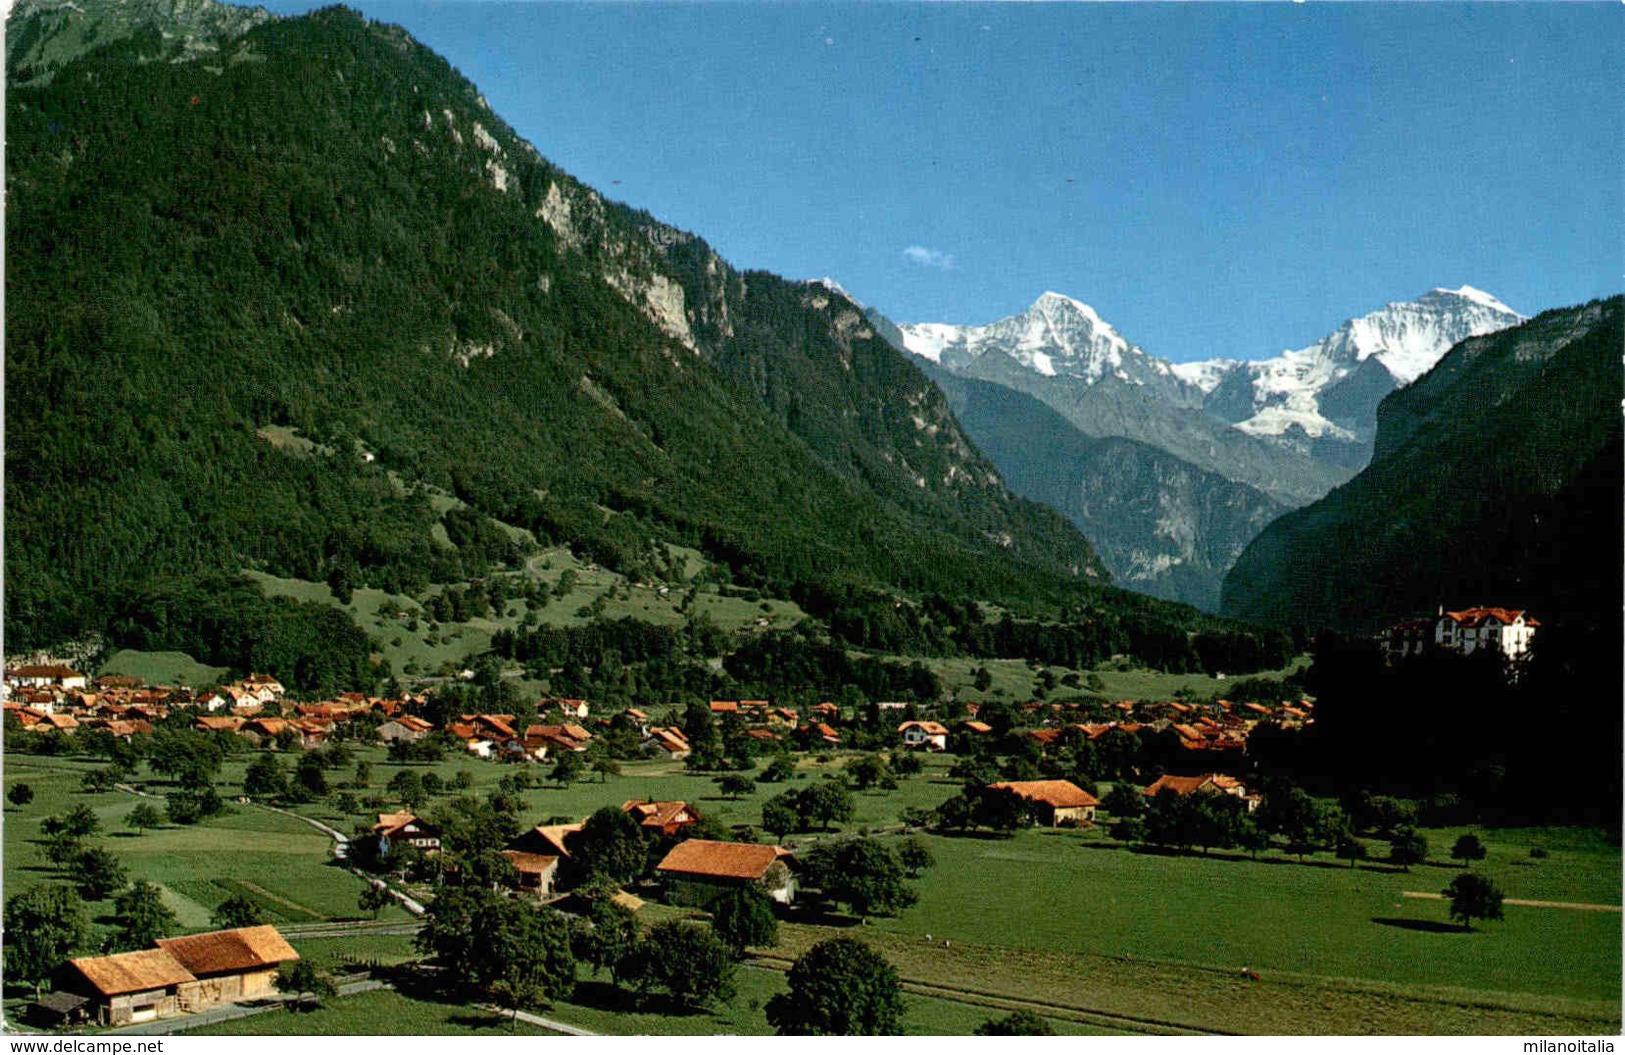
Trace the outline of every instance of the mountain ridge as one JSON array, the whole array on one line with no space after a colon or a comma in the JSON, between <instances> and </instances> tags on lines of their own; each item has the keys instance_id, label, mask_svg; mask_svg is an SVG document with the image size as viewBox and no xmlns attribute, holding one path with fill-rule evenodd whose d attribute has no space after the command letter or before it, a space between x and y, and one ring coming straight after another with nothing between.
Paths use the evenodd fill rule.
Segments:
<instances>
[{"instance_id":1,"label":"mountain ridge","mask_svg":"<svg viewBox=\"0 0 1625 1055\"><path fill-rule=\"evenodd\" d=\"M1625 331L1625 296L1542 313L1514 328L1463 340L1417 382L1386 397L1380 406L1372 461L1359 475L1320 501L1277 519L1247 547L1225 580L1221 611L1264 622L1370 630L1440 604L1496 603L1532 608L1544 622L1594 625L1618 616L1617 593L1593 569L1617 567L1619 552L1620 334Z\"/></svg>"}]
</instances>

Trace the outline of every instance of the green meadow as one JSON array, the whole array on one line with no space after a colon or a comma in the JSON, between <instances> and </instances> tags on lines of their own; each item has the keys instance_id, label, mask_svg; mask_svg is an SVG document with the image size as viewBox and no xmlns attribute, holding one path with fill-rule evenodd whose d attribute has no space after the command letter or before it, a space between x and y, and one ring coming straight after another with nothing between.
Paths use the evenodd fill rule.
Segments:
<instances>
[{"instance_id":1,"label":"green meadow","mask_svg":"<svg viewBox=\"0 0 1625 1055\"><path fill-rule=\"evenodd\" d=\"M142 799L122 791L88 794L78 788L83 774L97 766L85 761L6 755L5 784L28 783L36 795L24 809L6 805L4 816L4 877L7 896L41 883L70 881L44 858L40 822L49 815L61 814L81 803L89 806L101 821L101 833L92 838L115 853L133 878L157 883L184 930L209 930L211 913L227 898L238 893L257 901L271 923L289 925L360 916L356 904L363 882L330 860L331 840L303 822L253 806L232 803L226 813L189 826L169 825L137 835L125 826L128 815ZM103 926L112 910L111 900L88 906ZM220 793L234 795L240 788L222 784ZM162 797L147 799L162 810ZM151 791L161 794L166 788L152 783Z\"/></svg>"},{"instance_id":2,"label":"green meadow","mask_svg":"<svg viewBox=\"0 0 1625 1055\"><path fill-rule=\"evenodd\" d=\"M831 918L787 924L771 956L789 958L821 938L850 933L878 946L908 980L911 1032L965 1032L1012 1004L1049 1014L1067 1028L1148 1031L1453 1033L1457 1032L1592 1033L1619 1029L1620 912L1508 905L1503 920L1476 923L1469 933L1449 922L1447 903L1404 894L1436 894L1460 869L1446 854L1461 829L1429 829L1430 861L1405 872L1374 860L1353 868L1322 853L1300 862L1280 852L1167 855L1122 847L1102 825L1078 831L1024 830L1009 838L923 836L937 862L917 884L920 902L897 917L855 921ZM282 925L358 917L359 880L329 862L329 839L296 820L241 803L203 824L128 835L122 823L138 799L122 791L88 795L78 789L88 761L7 755L5 784L27 781L38 796L27 808L5 811L7 892L61 879L40 856L38 821L84 801L103 819L103 840L137 876L160 884L186 929L206 929L212 908L232 892L248 892ZM1489 855L1472 867L1496 880L1509 898L1620 906L1621 854L1605 834L1579 828L1478 829ZM848 757L837 752L802 760L792 783L764 784L737 800L721 796L711 778L665 762L628 763L619 776L526 789L527 821L573 819L632 798L684 799L728 825L759 825L762 801L839 768ZM706 1014L680 1015L624 1008L610 987L589 980L553 1014L584 1029L660 1033L760 1033L768 1029L759 1009L783 981L773 970L749 970L734 999ZM845 832L895 830L905 807L934 807L956 792L947 757L931 757L926 770L890 791L855 792L856 813ZM384 786L402 768L450 778L465 770L482 793L512 769L469 757L404 768L371 746L357 751L372 767L366 789L350 787L355 765L328 774L336 790L390 800ZM323 965L402 962L413 955L407 938L360 934L300 940L300 948ZM363 1033L376 1005L405 997L370 997L354 1011L345 997L323 1012ZM301 810L347 831L371 819L366 813L340 814L329 798ZM218 787L229 800L239 791L246 755L227 763ZM284 1028L261 1017L219 1027L246 1032ZM462 1027L432 1008L424 1032ZM803 831L786 840L794 846L825 836ZM650 918L669 911L651 902Z\"/></svg>"}]
</instances>

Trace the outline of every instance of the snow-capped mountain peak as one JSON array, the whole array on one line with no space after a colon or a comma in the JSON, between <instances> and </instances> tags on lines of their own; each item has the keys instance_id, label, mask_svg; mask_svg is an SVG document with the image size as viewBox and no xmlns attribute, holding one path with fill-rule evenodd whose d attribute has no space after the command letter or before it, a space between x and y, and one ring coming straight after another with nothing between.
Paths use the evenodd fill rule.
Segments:
<instances>
[{"instance_id":1,"label":"snow-capped mountain peak","mask_svg":"<svg viewBox=\"0 0 1625 1055\"><path fill-rule=\"evenodd\" d=\"M1094 384L1108 377L1142 386L1152 376L1173 377L1170 365L1141 351L1118 333L1092 306L1063 294L1048 290L1022 313L982 326L959 326L937 323L908 324L901 326L905 347L913 353L954 370L962 368L994 351L1043 377L1073 377Z\"/></svg>"},{"instance_id":2,"label":"snow-capped mountain peak","mask_svg":"<svg viewBox=\"0 0 1625 1055\"><path fill-rule=\"evenodd\" d=\"M1512 309L1491 294L1467 285L1463 285L1454 291L1440 287L1435 288L1432 293L1458 297L1473 301L1495 311L1524 318L1521 314Z\"/></svg>"},{"instance_id":3,"label":"snow-capped mountain peak","mask_svg":"<svg viewBox=\"0 0 1625 1055\"><path fill-rule=\"evenodd\" d=\"M1331 421L1322 411L1321 396L1360 368L1367 360L1376 359L1392 382L1368 381L1364 403L1378 399L1390 389L1408 385L1428 371L1460 340L1501 330L1524 319L1489 293L1465 285L1458 289L1436 288L1413 301L1392 302L1377 311L1354 318L1312 345L1265 360L1241 364L1234 371L1241 376L1229 381L1233 403L1235 381L1244 378L1250 383L1251 414L1233 422L1238 429L1258 436L1280 436L1295 427L1310 437L1330 435L1352 440L1367 431L1364 427L1352 431Z\"/></svg>"},{"instance_id":4,"label":"snow-capped mountain peak","mask_svg":"<svg viewBox=\"0 0 1625 1055\"><path fill-rule=\"evenodd\" d=\"M1316 343L1257 362L1223 358L1176 364L1149 355L1125 338L1085 302L1047 290L1022 313L979 327L926 322L900 326L906 349L954 372L994 378L1014 364L1039 376L1095 384L1113 380L1136 386L1181 408L1203 407L1245 433L1264 438L1329 437L1363 443L1374 427L1376 403L1391 390L1413 383L1459 341L1517 324L1524 318L1487 291L1464 285L1455 289L1438 287L1413 300L1395 302L1346 322Z\"/></svg>"}]
</instances>

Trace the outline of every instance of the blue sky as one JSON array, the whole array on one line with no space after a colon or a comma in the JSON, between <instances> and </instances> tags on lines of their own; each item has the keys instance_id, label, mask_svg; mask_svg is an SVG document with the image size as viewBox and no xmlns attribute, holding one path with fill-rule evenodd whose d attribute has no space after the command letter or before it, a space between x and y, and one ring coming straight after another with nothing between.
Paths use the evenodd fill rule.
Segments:
<instances>
[{"instance_id":1,"label":"blue sky","mask_svg":"<svg viewBox=\"0 0 1625 1055\"><path fill-rule=\"evenodd\" d=\"M1019 311L1048 288L1082 298L1147 351L1180 361L1217 355L1256 358L1309 343L1349 317L1439 286L1477 285L1526 314L1625 290L1625 5L1335 5L605 4L350 0L369 17L401 24L475 81L495 110L551 160L607 194L703 236L734 264L799 277L830 276L898 321L986 322ZM288 14L317 5L277 0L270 8Z\"/></svg>"}]
</instances>

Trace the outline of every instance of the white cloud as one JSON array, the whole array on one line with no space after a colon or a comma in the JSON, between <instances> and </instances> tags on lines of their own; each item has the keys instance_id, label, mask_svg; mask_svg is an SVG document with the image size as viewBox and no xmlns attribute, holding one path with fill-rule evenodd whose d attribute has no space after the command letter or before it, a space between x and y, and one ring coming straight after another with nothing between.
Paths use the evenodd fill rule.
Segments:
<instances>
[{"instance_id":1,"label":"white cloud","mask_svg":"<svg viewBox=\"0 0 1625 1055\"><path fill-rule=\"evenodd\" d=\"M953 255L919 245L912 245L901 251L904 258L917 265L943 270L952 270L955 266L955 261Z\"/></svg>"}]
</instances>

